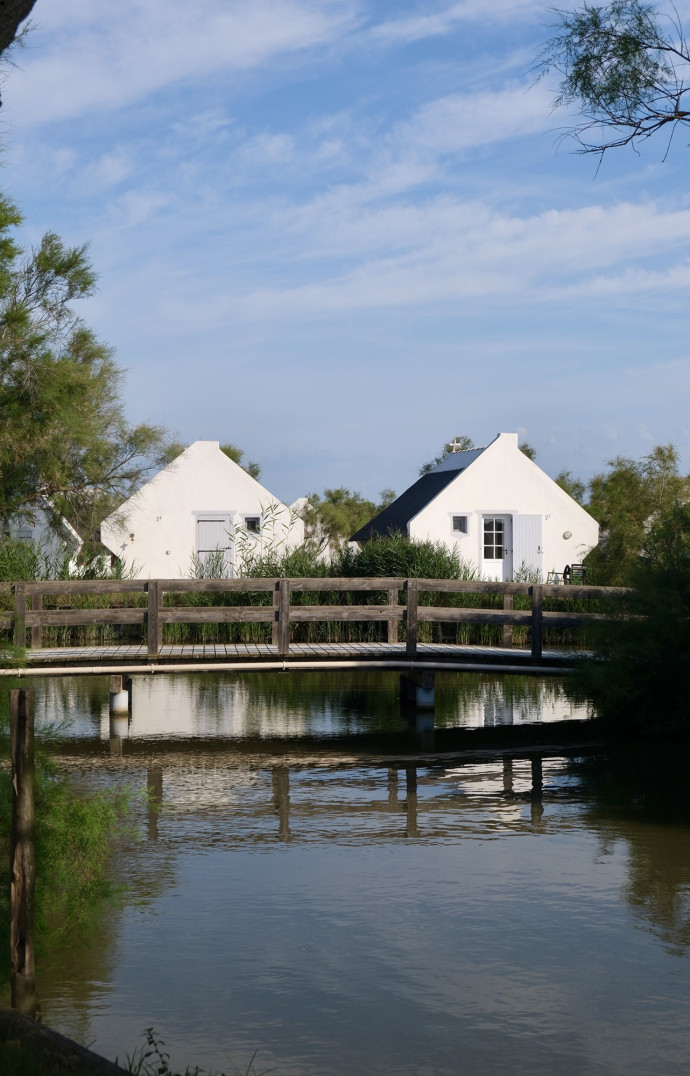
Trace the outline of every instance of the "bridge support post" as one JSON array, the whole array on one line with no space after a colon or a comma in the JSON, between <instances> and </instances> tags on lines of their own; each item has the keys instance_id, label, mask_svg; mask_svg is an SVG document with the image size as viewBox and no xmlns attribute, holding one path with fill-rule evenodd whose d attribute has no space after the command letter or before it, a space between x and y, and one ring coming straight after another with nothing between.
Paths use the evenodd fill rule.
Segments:
<instances>
[{"instance_id":1,"label":"bridge support post","mask_svg":"<svg viewBox=\"0 0 690 1076\"><path fill-rule=\"evenodd\" d=\"M402 671L400 678L400 693L401 703L407 708L412 708L422 710L433 710L435 705L435 673L431 670L415 669Z\"/></svg>"},{"instance_id":2,"label":"bridge support post","mask_svg":"<svg viewBox=\"0 0 690 1076\"><path fill-rule=\"evenodd\" d=\"M277 629L278 649L279 657L288 656L289 652L290 632L290 592L288 579L280 579L278 582L278 596Z\"/></svg>"},{"instance_id":3,"label":"bridge support post","mask_svg":"<svg viewBox=\"0 0 690 1076\"><path fill-rule=\"evenodd\" d=\"M162 623L160 617L161 599L160 584L158 580L149 580L147 584L148 600L147 623L147 657L150 662L158 659L162 642Z\"/></svg>"},{"instance_id":4,"label":"bridge support post","mask_svg":"<svg viewBox=\"0 0 690 1076\"><path fill-rule=\"evenodd\" d=\"M110 680L109 703L109 711L111 715L116 714L129 714L131 707L132 682L130 677L124 677L120 675L111 675Z\"/></svg>"},{"instance_id":5,"label":"bridge support post","mask_svg":"<svg viewBox=\"0 0 690 1076\"><path fill-rule=\"evenodd\" d=\"M15 647L22 648L26 647L26 587L24 583L17 583L14 588L15 598L15 608L14 631L13 643Z\"/></svg>"}]
</instances>

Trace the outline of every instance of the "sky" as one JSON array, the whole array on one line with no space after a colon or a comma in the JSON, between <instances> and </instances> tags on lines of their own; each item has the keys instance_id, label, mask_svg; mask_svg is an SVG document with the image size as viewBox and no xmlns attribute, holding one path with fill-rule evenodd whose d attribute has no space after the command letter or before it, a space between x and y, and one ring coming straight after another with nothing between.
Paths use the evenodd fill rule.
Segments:
<instances>
[{"instance_id":1,"label":"sky","mask_svg":"<svg viewBox=\"0 0 690 1076\"><path fill-rule=\"evenodd\" d=\"M6 73L0 122L3 188L24 213L23 241L35 245L47 229L73 244L88 242L100 289L79 311L127 372L123 401L129 421L164 424L185 444L199 438L235 443L262 466L262 482L282 501L342 484L374 499L384 487L402 491L455 434L469 435L478 446L513 430L535 447L539 465L553 477L564 468L586 479L617 455L643 457L655 444L673 442L690 471L688 290L690 286L690 150L681 133L666 156L666 142L607 154L601 166L561 137L573 117L552 108L557 83L535 79L534 64L554 22L546 5L523 0L222 0L127 0L97 5L91 0L37 0L27 43Z\"/></svg>"}]
</instances>

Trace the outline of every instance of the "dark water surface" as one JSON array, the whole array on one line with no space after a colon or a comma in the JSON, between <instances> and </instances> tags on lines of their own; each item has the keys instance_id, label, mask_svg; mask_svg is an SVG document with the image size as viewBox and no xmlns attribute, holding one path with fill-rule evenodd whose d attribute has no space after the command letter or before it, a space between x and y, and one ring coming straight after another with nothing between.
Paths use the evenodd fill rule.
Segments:
<instances>
[{"instance_id":1,"label":"dark water surface","mask_svg":"<svg viewBox=\"0 0 690 1076\"><path fill-rule=\"evenodd\" d=\"M83 787L129 786L150 794L137 800L140 839L115 851L112 872L127 883L134 900L103 914L91 949L76 943L40 971L39 992L45 1022L112 1057L132 1051L149 1025L165 1040L175 1065L244 1071L255 1051L254 1071L296 1074L410 1073L627 1074L670 1076L690 1071L690 828L650 799L634 779L601 760L553 752L512 758L376 757L331 748L335 736L401 729L395 675L290 674L147 677L136 681L132 717L109 721L106 679L76 679L38 684L38 712L70 719L61 763ZM445 674L437 678L437 725L502 724L584 716L567 702L560 681ZM294 737L307 734L323 743L306 758L294 751Z\"/></svg>"}]
</instances>

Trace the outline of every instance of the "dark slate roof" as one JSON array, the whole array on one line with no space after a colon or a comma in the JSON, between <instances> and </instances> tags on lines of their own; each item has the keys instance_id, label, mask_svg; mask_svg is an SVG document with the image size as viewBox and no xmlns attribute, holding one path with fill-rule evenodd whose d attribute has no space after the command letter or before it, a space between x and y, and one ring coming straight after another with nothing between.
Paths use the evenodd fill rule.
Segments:
<instances>
[{"instance_id":1,"label":"dark slate roof","mask_svg":"<svg viewBox=\"0 0 690 1076\"><path fill-rule=\"evenodd\" d=\"M385 536L397 532L406 534L409 521L459 475L462 469L436 470L424 475L387 507L353 535L350 541L365 541L377 536Z\"/></svg>"}]
</instances>

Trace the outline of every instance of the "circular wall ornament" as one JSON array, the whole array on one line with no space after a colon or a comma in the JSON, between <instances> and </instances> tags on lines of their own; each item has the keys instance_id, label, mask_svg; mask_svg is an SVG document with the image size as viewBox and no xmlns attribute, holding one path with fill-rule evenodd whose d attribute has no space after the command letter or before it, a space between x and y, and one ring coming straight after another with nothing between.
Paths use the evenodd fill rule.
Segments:
<instances>
[{"instance_id":1,"label":"circular wall ornament","mask_svg":"<svg viewBox=\"0 0 690 1076\"><path fill-rule=\"evenodd\" d=\"M568 530L566 530L563 534L563 538L566 540L570 539L572 536L572 532Z\"/></svg>"}]
</instances>

